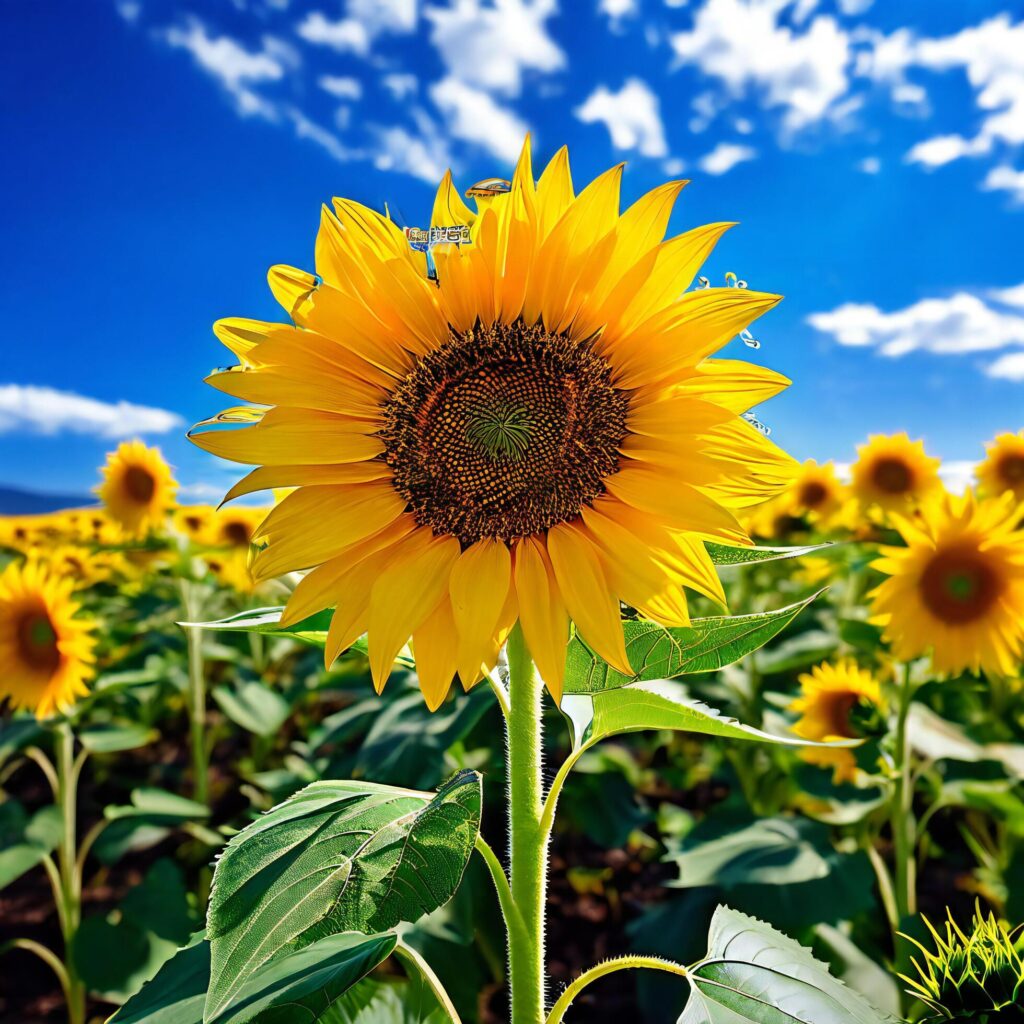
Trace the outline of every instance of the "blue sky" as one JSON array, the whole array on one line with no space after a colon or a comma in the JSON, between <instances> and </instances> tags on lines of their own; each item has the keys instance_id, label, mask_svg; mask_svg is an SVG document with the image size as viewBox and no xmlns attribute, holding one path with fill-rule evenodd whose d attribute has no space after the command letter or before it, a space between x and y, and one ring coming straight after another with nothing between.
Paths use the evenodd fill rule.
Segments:
<instances>
[{"instance_id":1,"label":"blue sky","mask_svg":"<svg viewBox=\"0 0 1024 1024\"><path fill-rule=\"evenodd\" d=\"M264 275L275 262L310 267L320 204L339 194L391 211L407 226L427 223L435 179L449 164L463 187L484 176L506 176L527 128L541 160L567 142L578 182L626 159L625 201L670 177L692 178L673 216L673 231L718 219L742 222L722 242L704 272L717 285L728 270L787 300L755 327L762 349L735 351L792 376L795 386L759 411L776 439L796 455L847 462L869 432L907 430L961 472L993 433L1024 426L1024 16L1020 3L967 0L454 0L196 0L189 4L142 0L39 0L3 5L0 120L6 158L0 163L0 293L5 319L0 388L0 483L82 494L95 484L102 455L122 437L140 435L164 449L193 500L215 498L239 474L189 446L182 432L223 404L201 377L228 358L208 329L220 315L277 318Z\"/></svg>"}]
</instances>

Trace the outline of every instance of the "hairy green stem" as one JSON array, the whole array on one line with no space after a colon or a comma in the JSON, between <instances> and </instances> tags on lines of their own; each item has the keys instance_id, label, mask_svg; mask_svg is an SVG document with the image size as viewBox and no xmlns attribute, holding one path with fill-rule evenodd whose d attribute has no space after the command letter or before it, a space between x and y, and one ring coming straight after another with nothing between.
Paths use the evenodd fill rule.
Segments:
<instances>
[{"instance_id":1,"label":"hairy green stem","mask_svg":"<svg viewBox=\"0 0 1024 1024\"><path fill-rule=\"evenodd\" d=\"M67 979L67 1003L69 1024L83 1024L85 1017L85 990L73 962L72 947L81 919L81 874L78 868L77 845L77 780L81 765L74 757L74 737L67 720L62 720L56 730L56 774L58 782L58 799L62 823L61 839L57 849L62 911L60 915L65 948L64 968Z\"/></svg>"},{"instance_id":2,"label":"hairy green stem","mask_svg":"<svg viewBox=\"0 0 1024 1024\"><path fill-rule=\"evenodd\" d=\"M585 987L603 976L622 970L643 968L667 972L682 977L687 977L687 969L682 965L656 957L648 956L624 956L603 962L587 970L572 982L566 989L555 1004L547 1018L545 1024L561 1024L565 1014L574 1000Z\"/></svg>"},{"instance_id":3,"label":"hairy green stem","mask_svg":"<svg viewBox=\"0 0 1024 1024\"><path fill-rule=\"evenodd\" d=\"M542 825L543 805L542 760L542 705L543 683L536 671L518 622L507 641L510 710L507 722L508 744L510 850L512 900L523 926L509 932L509 951L511 998L511 1018L514 1024L543 1024L545 1003L544 953L545 945L545 912L547 873L547 833Z\"/></svg>"},{"instance_id":4,"label":"hairy green stem","mask_svg":"<svg viewBox=\"0 0 1024 1024\"><path fill-rule=\"evenodd\" d=\"M895 893L897 909L901 919L916 912L916 871L915 867L916 825L913 814L913 788L911 770L911 756L907 739L907 728L910 708L913 696L909 665L904 665L899 690L899 697L895 755L897 779L892 809L891 823L894 845L895 875Z\"/></svg>"}]
</instances>

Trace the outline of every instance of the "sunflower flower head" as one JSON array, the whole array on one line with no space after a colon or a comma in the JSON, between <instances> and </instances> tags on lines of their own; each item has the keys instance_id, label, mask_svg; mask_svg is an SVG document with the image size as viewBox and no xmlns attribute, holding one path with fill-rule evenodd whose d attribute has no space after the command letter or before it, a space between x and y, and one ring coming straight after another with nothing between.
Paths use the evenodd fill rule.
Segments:
<instances>
[{"instance_id":1,"label":"sunflower flower head","mask_svg":"<svg viewBox=\"0 0 1024 1024\"><path fill-rule=\"evenodd\" d=\"M906 433L891 435L874 435L864 444L857 447L858 457L851 467L851 492L864 509L878 508L884 513L896 512L905 514L942 492L943 486L938 473L940 461L927 455L922 441L911 441Z\"/></svg>"},{"instance_id":2,"label":"sunflower flower head","mask_svg":"<svg viewBox=\"0 0 1024 1024\"><path fill-rule=\"evenodd\" d=\"M888 577L872 594L875 621L884 627L896 658L905 661L930 652L937 672L952 675L968 670L1015 676L1024 648L1024 530L1018 528L1019 511L1011 496L980 502L970 493L958 498L949 496L921 509L918 519L893 518L906 547L884 547L873 566Z\"/></svg>"},{"instance_id":3,"label":"sunflower flower head","mask_svg":"<svg viewBox=\"0 0 1024 1024\"><path fill-rule=\"evenodd\" d=\"M800 716L792 728L797 735L816 742L855 738L875 733L884 705L879 682L869 671L861 668L850 658L833 663L823 663L798 677L802 693L789 705L789 710ZM810 763L833 769L833 778L836 783L852 781L856 776L856 759L851 750L844 747L832 748L807 748L801 751L801 757Z\"/></svg>"},{"instance_id":4,"label":"sunflower flower head","mask_svg":"<svg viewBox=\"0 0 1024 1024\"><path fill-rule=\"evenodd\" d=\"M843 507L846 489L836 474L834 466L831 462L819 464L811 458L803 463L781 500L789 499L791 511L795 515L826 527Z\"/></svg>"},{"instance_id":5,"label":"sunflower flower head","mask_svg":"<svg viewBox=\"0 0 1024 1024\"><path fill-rule=\"evenodd\" d=\"M130 535L141 536L160 525L173 504L177 485L168 466L158 449L145 446L140 440L122 442L108 458L102 469L104 479L97 492L110 516Z\"/></svg>"},{"instance_id":6,"label":"sunflower flower head","mask_svg":"<svg viewBox=\"0 0 1024 1024\"><path fill-rule=\"evenodd\" d=\"M986 457L976 468L976 475L981 493L990 496L998 496L1010 491L1018 502L1024 502L1024 429L1017 433L1002 433L986 444Z\"/></svg>"},{"instance_id":7,"label":"sunflower flower head","mask_svg":"<svg viewBox=\"0 0 1024 1024\"><path fill-rule=\"evenodd\" d=\"M1020 1020L1020 1009L1024 1001L1024 961L1015 947L1020 928L1010 932L990 912L986 919L977 905L969 934L959 927L948 909L944 933L937 931L927 919L923 918L936 947L931 950L910 937L923 956L912 958L918 977L901 976L910 986L908 992L926 1004L930 1011L925 1020L942 1021L973 1021L982 1024ZM999 1011L1009 1011L1009 1016L1001 1016Z\"/></svg>"},{"instance_id":8,"label":"sunflower flower head","mask_svg":"<svg viewBox=\"0 0 1024 1024\"><path fill-rule=\"evenodd\" d=\"M467 688L482 678L517 619L548 688L560 698L569 621L610 664L631 675L620 619L620 600L667 626L689 622L684 586L722 601L722 589L702 540L749 543L736 512L776 495L792 475L793 462L740 415L786 387L786 378L743 362L710 358L780 297L737 287L686 290L728 224L712 224L663 240L673 203L686 182L664 184L619 213L620 166L610 169L576 195L563 148L535 182L528 139L510 184L475 195L476 211L466 206L447 173L437 189L431 233L455 240L418 252L390 219L347 199L323 210L315 250L317 275L288 267L271 268L270 285L291 323L221 320L214 331L240 364L209 379L213 386L248 403L198 425L191 438L208 452L257 467L227 495L293 487L256 530L255 580L308 568L283 613L286 624L334 606L326 648L327 664L365 632L375 686L382 689L398 651L412 638L421 687L430 708L441 704L456 673Z\"/></svg>"},{"instance_id":9,"label":"sunflower flower head","mask_svg":"<svg viewBox=\"0 0 1024 1024\"><path fill-rule=\"evenodd\" d=\"M78 606L72 599L72 580L59 578L38 562L31 560L25 563L11 562L0 577L0 695L8 698L15 709L31 708L40 719L71 706L77 697L87 692L86 683L93 673L93 640L90 621L77 616Z\"/></svg>"}]
</instances>

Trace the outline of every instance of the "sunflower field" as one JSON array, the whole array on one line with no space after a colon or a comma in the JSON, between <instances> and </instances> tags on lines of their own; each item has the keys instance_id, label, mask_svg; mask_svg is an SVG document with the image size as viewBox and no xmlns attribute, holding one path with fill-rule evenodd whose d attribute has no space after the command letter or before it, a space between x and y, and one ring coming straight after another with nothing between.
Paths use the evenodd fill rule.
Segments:
<instances>
[{"instance_id":1,"label":"sunflower field","mask_svg":"<svg viewBox=\"0 0 1024 1024\"><path fill-rule=\"evenodd\" d=\"M659 186L620 213L620 166L579 188L563 148L536 176L528 139L510 180L490 179L462 194L445 175L424 242L376 211L342 198L322 212L313 271L278 265L268 275L281 322L225 318L213 330L235 363L207 379L234 404L191 430L196 446L247 469L218 507L181 502L173 471L156 448L126 441L97 472L96 506L0 519L0 1016L4 1021L133 1024L602 1024L880 1024L891 1021L1024 1022L1024 431L992 438L965 493L949 493L922 441L875 434L835 465L794 461L751 412L790 383L761 365L715 355L780 300L730 275L721 288L698 276L725 223L663 237L681 182Z\"/></svg>"}]
</instances>

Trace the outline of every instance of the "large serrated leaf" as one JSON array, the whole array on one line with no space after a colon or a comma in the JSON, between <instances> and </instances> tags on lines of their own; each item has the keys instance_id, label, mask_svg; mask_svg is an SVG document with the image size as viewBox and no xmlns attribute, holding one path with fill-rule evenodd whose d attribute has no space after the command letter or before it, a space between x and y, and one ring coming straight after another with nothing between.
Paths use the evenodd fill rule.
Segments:
<instances>
[{"instance_id":1,"label":"large serrated leaf","mask_svg":"<svg viewBox=\"0 0 1024 1024\"><path fill-rule=\"evenodd\" d=\"M284 606L272 606L246 611L218 620L199 622L180 622L180 627L216 631L253 632L273 637L291 638L316 646L325 646L333 609L325 609L289 626L280 626L280 620ZM363 635L350 646L349 650L365 654L367 650L367 638ZM396 659L396 664L411 668L413 663L411 658L401 654Z\"/></svg>"},{"instance_id":2,"label":"large serrated leaf","mask_svg":"<svg viewBox=\"0 0 1024 1024\"><path fill-rule=\"evenodd\" d=\"M478 835L481 805L481 777L474 771L462 771L433 794L359 782L315 782L233 837L217 864L208 917L208 933L212 949L211 982L206 1005L206 1020L212 1020L226 1007L252 973L285 946L299 947L342 931L384 932L402 921L413 921L443 905L456 891Z\"/></svg>"},{"instance_id":3,"label":"large serrated leaf","mask_svg":"<svg viewBox=\"0 0 1024 1024\"><path fill-rule=\"evenodd\" d=\"M835 541L812 545L783 547L738 547L718 544L713 542L705 542L705 547L713 563L721 566L750 564L792 558L825 551L836 546Z\"/></svg>"},{"instance_id":4,"label":"large serrated leaf","mask_svg":"<svg viewBox=\"0 0 1024 1024\"><path fill-rule=\"evenodd\" d=\"M590 694L565 694L560 708L571 721L575 748L588 747L611 735L637 731L669 729L742 740L753 740L794 746L857 745L859 740L838 741L833 744L820 744L792 736L778 736L741 723L698 701L689 698L683 685L671 680L632 683Z\"/></svg>"},{"instance_id":5,"label":"large serrated leaf","mask_svg":"<svg viewBox=\"0 0 1024 1024\"><path fill-rule=\"evenodd\" d=\"M871 1024L883 1024L887 1019L862 997L830 974L827 967L812 956L811 952L764 923L726 907L718 907L711 922L707 957L689 970L690 996L677 1024Z\"/></svg>"},{"instance_id":6,"label":"large serrated leaf","mask_svg":"<svg viewBox=\"0 0 1024 1024\"><path fill-rule=\"evenodd\" d=\"M762 646L783 630L817 596L820 591L800 601L775 611L735 616L719 616L693 619L689 627L667 628L648 621L628 621L623 623L627 655L636 673L630 678L609 667L577 634L568 645L564 693L591 693L623 686L633 681L669 679L688 674L711 672L733 663Z\"/></svg>"},{"instance_id":7,"label":"large serrated leaf","mask_svg":"<svg viewBox=\"0 0 1024 1024\"><path fill-rule=\"evenodd\" d=\"M299 950L281 954L250 975L233 1000L210 1024L245 1024L257 1020L262 1024L315 1024L332 1004L392 953L397 941L393 934L367 936L353 932L329 936ZM210 945L200 932L159 969L155 977L125 1003L111 1019L109 1024L203 1024L203 1008L210 977Z\"/></svg>"}]
</instances>

